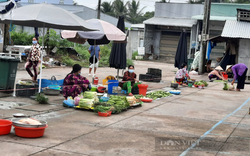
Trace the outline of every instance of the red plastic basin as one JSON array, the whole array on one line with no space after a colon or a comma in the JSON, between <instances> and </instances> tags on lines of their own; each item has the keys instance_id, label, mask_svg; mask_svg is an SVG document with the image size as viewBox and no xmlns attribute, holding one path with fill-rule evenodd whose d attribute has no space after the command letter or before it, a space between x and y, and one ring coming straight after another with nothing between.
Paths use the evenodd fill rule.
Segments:
<instances>
[{"instance_id":1,"label":"red plastic basin","mask_svg":"<svg viewBox=\"0 0 250 156\"><path fill-rule=\"evenodd\" d=\"M107 87L105 87L101 86L97 88L97 91L100 93L104 93L106 91L101 89L105 88Z\"/></svg>"},{"instance_id":2,"label":"red plastic basin","mask_svg":"<svg viewBox=\"0 0 250 156\"><path fill-rule=\"evenodd\" d=\"M112 112L110 111L106 112L98 112L98 115L101 116L105 117L110 116Z\"/></svg>"},{"instance_id":3,"label":"red plastic basin","mask_svg":"<svg viewBox=\"0 0 250 156\"><path fill-rule=\"evenodd\" d=\"M139 99L143 102L152 102L153 100L154 99L146 98L141 98Z\"/></svg>"},{"instance_id":4,"label":"red plastic basin","mask_svg":"<svg viewBox=\"0 0 250 156\"><path fill-rule=\"evenodd\" d=\"M45 129L46 128L49 126L47 125L44 127L37 128L33 128L21 127L13 125L15 128L15 134L20 137L29 138L35 138L42 137L44 135Z\"/></svg>"},{"instance_id":5,"label":"red plastic basin","mask_svg":"<svg viewBox=\"0 0 250 156\"><path fill-rule=\"evenodd\" d=\"M0 135L5 135L10 133L12 125L12 122L8 120L1 119L0 122Z\"/></svg>"}]
</instances>

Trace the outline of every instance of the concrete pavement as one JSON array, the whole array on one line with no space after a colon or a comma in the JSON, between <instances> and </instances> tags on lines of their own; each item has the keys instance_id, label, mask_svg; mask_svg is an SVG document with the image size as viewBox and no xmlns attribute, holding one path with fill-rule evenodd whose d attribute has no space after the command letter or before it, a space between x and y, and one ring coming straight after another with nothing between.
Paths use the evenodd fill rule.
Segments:
<instances>
[{"instance_id":1,"label":"concrete pavement","mask_svg":"<svg viewBox=\"0 0 250 156\"><path fill-rule=\"evenodd\" d=\"M28 98L10 97L1 98L0 101L22 102L27 104L15 108L4 110L0 110L1 118L10 119L13 113L23 113L41 119L47 120L49 127L47 128L43 137L34 139L16 137L13 130L9 135L0 136L1 155L11 156L18 155L22 156L29 155L41 156L48 155L86 155L97 156L95 155L124 156L130 155L137 156L162 156L175 155L202 156L249 155L250 147L250 136L249 132L250 126L250 117L248 113L250 105L249 97L250 86L247 84L242 92L232 92L222 90L224 84L213 82L205 89L189 88L180 88L182 92L180 95L164 98L159 100L155 100L151 103L144 103L142 107L131 109L120 114L112 115L109 117L100 117L95 113L88 111L77 110L70 108L64 108L62 105L63 96L49 97L50 101L50 105L41 105ZM159 68L163 70L163 82L159 83L149 83L149 90L156 90L169 87L171 82L174 78L174 72L176 69L171 64L143 61L135 61L135 72L138 74L147 72L147 68ZM43 78L50 78L53 74L59 79L64 78L71 68L52 68L50 69L45 69ZM97 76L102 79L111 74L116 76L116 70L111 68L99 68ZM17 80L24 78L29 78L25 71L18 71L17 76ZM198 76L191 77L199 80L203 79L207 80L206 75ZM83 69L82 74L87 75L88 69Z\"/></svg>"}]
</instances>

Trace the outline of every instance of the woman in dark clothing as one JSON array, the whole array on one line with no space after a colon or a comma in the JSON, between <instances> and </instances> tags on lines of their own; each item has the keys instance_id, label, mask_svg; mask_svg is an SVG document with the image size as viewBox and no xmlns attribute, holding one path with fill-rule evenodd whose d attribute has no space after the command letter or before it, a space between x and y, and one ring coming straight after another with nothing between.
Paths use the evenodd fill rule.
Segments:
<instances>
[{"instance_id":1,"label":"woman in dark clothing","mask_svg":"<svg viewBox=\"0 0 250 156\"><path fill-rule=\"evenodd\" d=\"M232 71L234 75L233 82L232 80L231 85L233 85L236 79L237 81L238 79L236 91L240 91L240 89L244 89L245 82L246 76L247 71L248 69L246 65L242 63L240 63L232 66L231 65L227 67L226 71L227 70L228 71L232 70Z\"/></svg>"},{"instance_id":2,"label":"woman in dark clothing","mask_svg":"<svg viewBox=\"0 0 250 156\"><path fill-rule=\"evenodd\" d=\"M135 87L136 87L139 81L139 80L136 79L136 74L134 72L134 67L133 65L129 65L128 67L128 71L125 72L123 78L122 82L123 80L123 82L118 85L124 90L127 90L129 96L130 96L134 95L131 93L132 86Z\"/></svg>"}]
</instances>

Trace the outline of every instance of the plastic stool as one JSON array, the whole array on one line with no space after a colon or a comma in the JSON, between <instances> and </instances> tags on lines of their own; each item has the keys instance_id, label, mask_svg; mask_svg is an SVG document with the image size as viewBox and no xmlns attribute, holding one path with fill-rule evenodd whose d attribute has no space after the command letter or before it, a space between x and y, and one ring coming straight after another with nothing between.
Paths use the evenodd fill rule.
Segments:
<instances>
[{"instance_id":1,"label":"plastic stool","mask_svg":"<svg viewBox=\"0 0 250 156\"><path fill-rule=\"evenodd\" d=\"M127 90L121 90L121 93L127 94Z\"/></svg>"}]
</instances>

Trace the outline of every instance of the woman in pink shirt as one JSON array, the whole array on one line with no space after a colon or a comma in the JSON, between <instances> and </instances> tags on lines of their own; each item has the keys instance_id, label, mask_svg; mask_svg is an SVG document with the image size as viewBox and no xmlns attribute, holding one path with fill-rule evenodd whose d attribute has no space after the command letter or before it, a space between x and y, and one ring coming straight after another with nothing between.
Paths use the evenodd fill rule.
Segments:
<instances>
[{"instance_id":1,"label":"woman in pink shirt","mask_svg":"<svg viewBox=\"0 0 250 156\"><path fill-rule=\"evenodd\" d=\"M222 67L220 66L217 67L212 71L208 74L209 79L211 82L212 78L216 78L218 80L224 80L224 76L223 78L221 71L223 71Z\"/></svg>"},{"instance_id":2,"label":"woman in pink shirt","mask_svg":"<svg viewBox=\"0 0 250 156\"><path fill-rule=\"evenodd\" d=\"M246 76L247 71L248 69L246 65L242 63L239 63L239 64L227 66L227 70L226 68L227 71L233 70L232 71L234 75L233 81L230 83L233 85L236 79L237 81L238 79L236 91L240 91L240 89L244 89L245 82Z\"/></svg>"}]
</instances>

